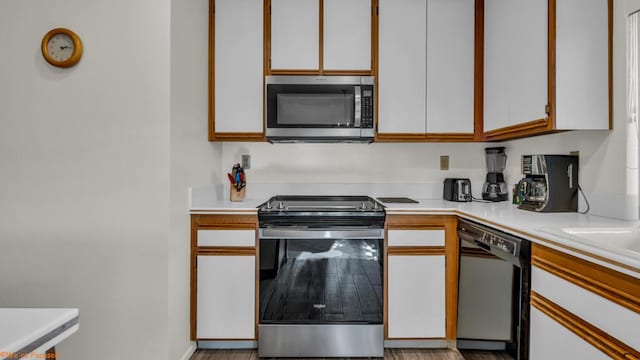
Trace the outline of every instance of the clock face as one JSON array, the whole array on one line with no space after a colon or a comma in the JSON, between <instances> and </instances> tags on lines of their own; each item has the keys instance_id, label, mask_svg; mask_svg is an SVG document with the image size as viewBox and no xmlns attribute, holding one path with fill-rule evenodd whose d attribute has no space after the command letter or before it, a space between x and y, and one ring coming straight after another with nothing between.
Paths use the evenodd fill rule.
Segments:
<instances>
[{"instance_id":1,"label":"clock face","mask_svg":"<svg viewBox=\"0 0 640 360\"><path fill-rule=\"evenodd\" d=\"M48 42L47 47L49 54L53 60L61 62L65 61L71 58L74 52L75 48L73 40L69 35L62 33L58 33L51 37Z\"/></svg>"},{"instance_id":2,"label":"clock face","mask_svg":"<svg viewBox=\"0 0 640 360\"><path fill-rule=\"evenodd\" d=\"M56 67L70 67L78 63L82 55L82 43L79 37L71 30L63 28L57 28L50 31L43 37L41 45L42 54L47 62Z\"/></svg>"}]
</instances>

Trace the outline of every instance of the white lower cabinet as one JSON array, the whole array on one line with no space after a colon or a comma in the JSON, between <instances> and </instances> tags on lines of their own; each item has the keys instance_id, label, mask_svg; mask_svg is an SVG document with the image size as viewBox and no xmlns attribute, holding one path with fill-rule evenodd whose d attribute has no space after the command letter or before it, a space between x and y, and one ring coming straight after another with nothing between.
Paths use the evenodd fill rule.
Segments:
<instances>
[{"instance_id":1,"label":"white lower cabinet","mask_svg":"<svg viewBox=\"0 0 640 360\"><path fill-rule=\"evenodd\" d=\"M388 331L387 338L394 339L445 338L445 255L388 255L388 317L387 321Z\"/></svg>"},{"instance_id":2,"label":"white lower cabinet","mask_svg":"<svg viewBox=\"0 0 640 360\"><path fill-rule=\"evenodd\" d=\"M196 338L201 339L255 339L255 323L256 273L255 267L256 259L254 255L247 256L243 255L226 256L214 255L199 255L197 259L197 309Z\"/></svg>"},{"instance_id":3,"label":"white lower cabinet","mask_svg":"<svg viewBox=\"0 0 640 360\"><path fill-rule=\"evenodd\" d=\"M537 309L532 307L530 318L530 360L570 359L591 360L604 360L611 358L581 338L556 321Z\"/></svg>"}]
</instances>

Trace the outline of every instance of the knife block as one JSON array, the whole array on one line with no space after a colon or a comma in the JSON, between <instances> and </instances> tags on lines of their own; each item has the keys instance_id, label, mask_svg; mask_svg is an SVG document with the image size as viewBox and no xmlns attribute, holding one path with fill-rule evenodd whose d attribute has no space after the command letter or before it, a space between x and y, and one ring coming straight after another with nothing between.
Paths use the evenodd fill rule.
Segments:
<instances>
[{"instance_id":1,"label":"knife block","mask_svg":"<svg viewBox=\"0 0 640 360\"><path fill-rule=\"evenodd\" d=\"M246 193L246 185L239 191L236 190L234 186L230 184L230 201L233 202L240 202L244 201Z\"/></svg>"}]
</instances>

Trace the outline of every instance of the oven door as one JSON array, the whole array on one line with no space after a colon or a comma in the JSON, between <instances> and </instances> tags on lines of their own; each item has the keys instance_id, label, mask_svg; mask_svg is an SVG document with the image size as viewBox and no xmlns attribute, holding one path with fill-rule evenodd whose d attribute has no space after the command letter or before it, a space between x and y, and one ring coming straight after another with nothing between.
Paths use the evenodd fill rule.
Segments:
<instances>
[{"instance_id":1,"label":"oven door","mask_svg":"<svg viewBox=\"0 0 640 360\"><path fill-rule=\"evenodd\" d=\"M265 109L267 126L266 135L269 139L330 138L351 138L355 139L374 135L373 126L373 94L374 82L372 77L347 77L343 76L331 77L303 76L271 76L266 79L266 90Z\"/></svg>"},{"instance_id":2,"label":"oven door","mask_svg":"<svg viewBox=\"0 0 640 360\"><path fill-rule=\"evenodd\" d=\"M260 254L259 319L260 324L383 324L383 229L317 229L309 230L274 228L260 229L259 256Z\"/></svg>"}]
</instances>

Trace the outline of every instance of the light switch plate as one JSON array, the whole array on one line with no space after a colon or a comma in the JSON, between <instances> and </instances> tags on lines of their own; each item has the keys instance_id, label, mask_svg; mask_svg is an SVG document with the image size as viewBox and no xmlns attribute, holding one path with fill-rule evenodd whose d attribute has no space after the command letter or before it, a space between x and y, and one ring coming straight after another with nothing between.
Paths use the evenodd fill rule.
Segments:
<instances>
[{"instance_id":1,"label":"light switch plate","mask_svg":"<svg viewBox=\"0 0 640 360\"><path fill-rule=\"evenodd\" d=\"M251 159L250 155L242 155L242 162L241 164L243 169L250 169L251 167Z\"/></svg>"}]
</instances>

